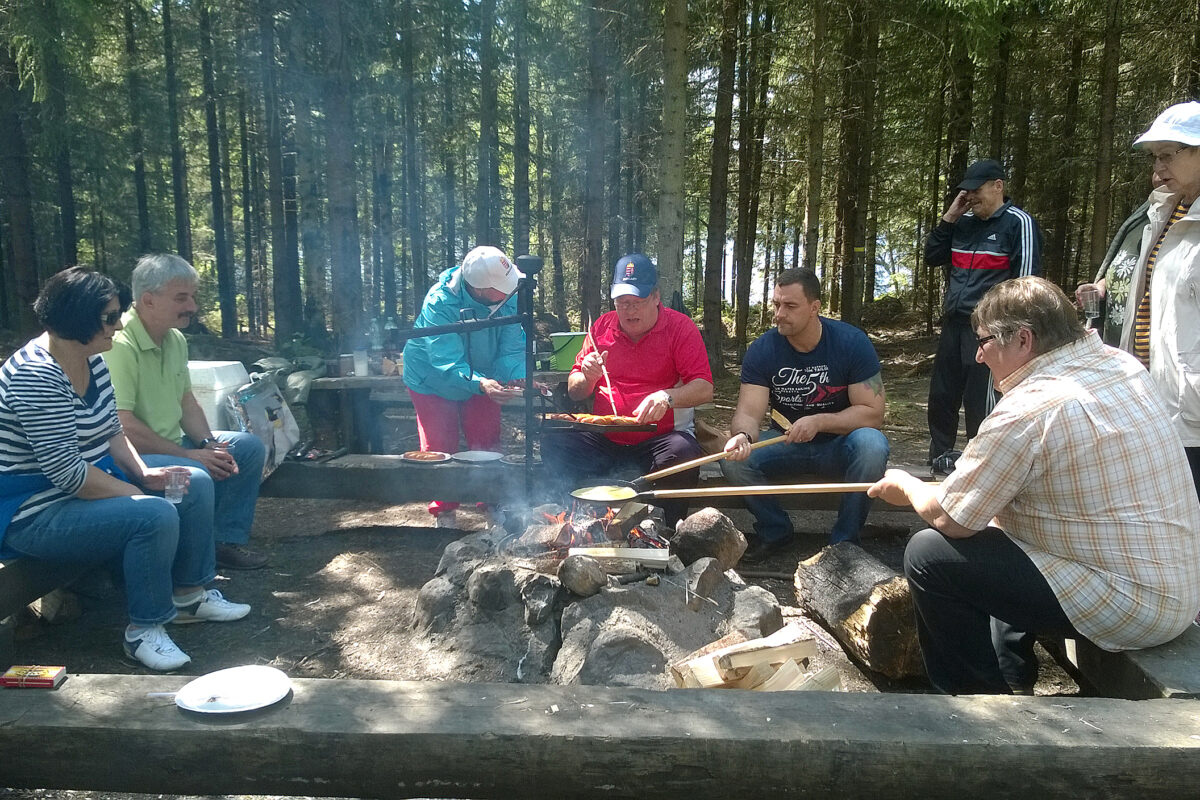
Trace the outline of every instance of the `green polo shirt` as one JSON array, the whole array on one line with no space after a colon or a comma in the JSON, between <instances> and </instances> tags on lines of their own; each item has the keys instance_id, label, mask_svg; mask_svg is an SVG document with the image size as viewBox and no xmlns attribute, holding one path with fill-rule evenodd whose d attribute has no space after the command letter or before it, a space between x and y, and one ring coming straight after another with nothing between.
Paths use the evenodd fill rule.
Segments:
<instances>
[{"instance_id":1,"label":"green polo shirt","mask_svg":"<svg viewBox=\"0 0 1200 800\"><path fill-rule=\"evenodd\" d=\"M184 335L177 329L169 329L161 347L153 342L135 311L131 309L122 317L123 329L115 334L112 349L103 355L110 372L118 410L131 412L157 434L173 442L181 441L182 396L191 389L188 365L188 347Z\"/></svg>"}]
</instances>

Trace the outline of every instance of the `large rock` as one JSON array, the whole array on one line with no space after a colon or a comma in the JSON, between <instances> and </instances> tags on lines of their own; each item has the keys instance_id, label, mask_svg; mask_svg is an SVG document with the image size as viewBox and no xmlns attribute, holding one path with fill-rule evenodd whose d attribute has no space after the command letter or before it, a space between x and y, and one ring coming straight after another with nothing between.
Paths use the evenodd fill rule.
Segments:
<instances>
[{"instance_id":1,"label":"large rock","mask_svg":"<svg viewBox=\"0 0 1200 800\"><path fill-rule=\"evenodd\" d=\"M720 563L722 571L733 568L740 559L747 546L746 539L726 515L714 508L708 507L695 512L679 523L672 541L672 550L687 566L702 558L714 558Z\"/></svg>"},{"instance_id":2,"label":"large rock","mask_svg":"<svg viewBox=\"0 0 1200 800\"><path fill-rule=\"evenodd\" d=\"M585 555L571 555L562 561L557 572L558 579L564 587L579 597L589 597L599 592L607 583L607 575L599 562L595 559Z\"/></svg>"}]
</instances>

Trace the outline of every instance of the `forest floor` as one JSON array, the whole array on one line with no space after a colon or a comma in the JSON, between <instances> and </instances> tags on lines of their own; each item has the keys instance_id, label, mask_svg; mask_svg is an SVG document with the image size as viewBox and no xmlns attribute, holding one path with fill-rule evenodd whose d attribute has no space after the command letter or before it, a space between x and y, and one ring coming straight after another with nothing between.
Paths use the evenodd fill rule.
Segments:
<instances>
[{"instance_id":1,"label":"forest floor","mask_svg":"<svg viewBox=\"0 0 1200 800\"><path fill-rule=\"evenodd\" d=\"M462 534L433 528L424 504L391 505L367 502L262 498L258 505L251 546L269 553L272 565L257 572L230 572L218 578L217 587L234 600L254 605L249 618L232 624L174 627L171 635L194 660L180 674L195 675L242 664L266 664L280 668L291 677L436 680L462 680L464 676L447 674L411 626L418 589L431 577L445 546ZM124 660L119 647L124 615L122 594L104 577L94 577L76 588L82 601L82 617L54 626L26 617L17 625L14 663L66 664L70 673L141 673L145 670ZM923 463L926 449L925 402L935 337L897 328L870 330L881 358L889 405L885 429L892 444L892 463L910 465ZM798 560L811 556L827 543L833 512L792 512L798 532L792 546L755 570L779 573L780 577L750 579L774 593L785 607L796 606L791 576ZM896 569L908 536L922 525L915 514L877 507L864 534L863 547ZM836 664L847 691L930 691L923 679L894 682L856 666L838 649L823 642L817 665ZM718 382L716 403L703 416L715 426L726 427L737 397L737 370ZM1040 695L1076 695L1080 688L1043 653L1043 674L1036 691ZM0 789L0 798L100 798L114 794ZM465 508L459 512L464 529L482 529L483 518ZM741 530L750 530L751 518L743 510L729 513Z\"/></svg>"}]
</instances>

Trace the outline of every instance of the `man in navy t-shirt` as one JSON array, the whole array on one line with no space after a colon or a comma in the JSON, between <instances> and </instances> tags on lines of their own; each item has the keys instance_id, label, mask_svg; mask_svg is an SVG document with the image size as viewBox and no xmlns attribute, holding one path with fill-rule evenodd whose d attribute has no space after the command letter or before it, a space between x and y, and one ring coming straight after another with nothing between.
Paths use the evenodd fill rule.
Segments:
<instances>
[{"instance_id":1,"label":"man in navy t-shirt","mask_svg":"<svg viewBox=\"0 0 1200 800\"><path fill-rule=\"evenodd\" d=\"M889 454L888 442L880 430L886 404L878 356L866 335L856 327L820 316L821 284L811 269L784 270L779 276L772 297L776 327L751 344L743 361L739 397L721 470L735 486L794 481L800 475L817 474L836 481L869 482L882 478ZM755 517L755 535L742 560L757 562L788 545L794 532L790 518L774 496L745 497L746 505ZM857 541L871 503L865 494L844 494L830 542ZM759 423L770 409L772 425L760 438L782 437L782 442L751 450L750 445L759 437ZM780 414L789 423L786 429L777 420Z\"/></svg>"}]
</instances>

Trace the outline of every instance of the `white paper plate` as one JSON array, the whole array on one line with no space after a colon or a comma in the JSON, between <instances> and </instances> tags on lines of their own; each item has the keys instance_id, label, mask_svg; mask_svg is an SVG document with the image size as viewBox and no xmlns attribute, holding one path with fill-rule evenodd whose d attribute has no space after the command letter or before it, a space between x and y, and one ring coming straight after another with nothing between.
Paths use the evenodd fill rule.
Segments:
<instances>
[{"instance_id":1,"label":"white paper plate","mask_svg":"<svg viewBox=\"0 0 1200 800\"><path fill-rule=\"evenodd\" d=\"M216 671L197 678L187 684L176 694L175 701L181 709L202 713L234 713L262 708L282 700L291 690L290 678L277 668L260 665L248 665Z\"/></svg>"},{"instance_id":2,"label":"white paper plate","mask_svg":"<svg viewBox=\"0 0 1200 800\"><path fill-rule=\"evenodd\" d=\"M477 463L495 461L501 459L504 454L497 452L473 450L456 452L451 456L455 461Z\"/></svg>"}]
</instances>

